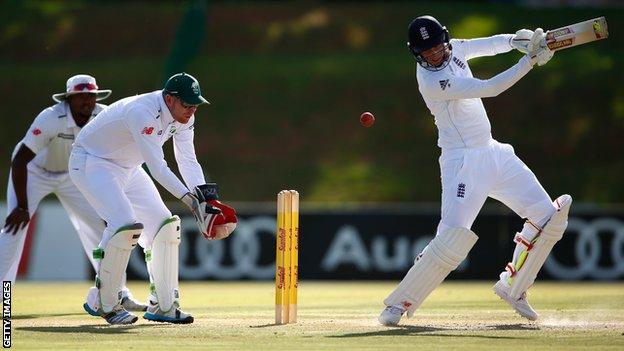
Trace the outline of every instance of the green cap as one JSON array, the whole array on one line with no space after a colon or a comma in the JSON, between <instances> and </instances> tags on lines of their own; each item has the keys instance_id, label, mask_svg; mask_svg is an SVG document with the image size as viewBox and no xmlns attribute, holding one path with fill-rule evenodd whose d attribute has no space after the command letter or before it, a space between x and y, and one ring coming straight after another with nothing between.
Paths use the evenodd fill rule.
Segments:
<instances>
[{"instance_id":1,"label":"green cap","mask_svg":"<svg viewBox=\"0 0 624 351\"><path fill-rule=\"evenodd\" d=\"M205 98L201 96L201 91L199 83L193 76L183 72L184 73L179 73L172 76L166 82L163 90L171 95L176 96L186 104L191 105L210 104Z\"/></svg>"}]
</instances>

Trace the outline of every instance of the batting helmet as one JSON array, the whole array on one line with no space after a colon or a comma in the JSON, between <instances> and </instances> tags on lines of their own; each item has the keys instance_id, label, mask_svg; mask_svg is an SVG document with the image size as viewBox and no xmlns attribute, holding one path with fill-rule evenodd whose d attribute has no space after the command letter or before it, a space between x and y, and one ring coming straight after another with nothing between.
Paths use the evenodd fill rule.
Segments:
<instances>
[{"instance_id":1,"label":"batting helmet","mask_svg":"<svg viewBox=\"0 0 624 351\"><path fill-rule=\"evenodd\" d=\"M448 48L451 48L449 43L450 37L448 30L438 22L434 17L427 15L416 17L411 23L408 28L408 45L409 49L419 64L426 68L428 64L421 55L422 52L432 48L440 44L449 44Z\"/></svg>"}]
</instances>

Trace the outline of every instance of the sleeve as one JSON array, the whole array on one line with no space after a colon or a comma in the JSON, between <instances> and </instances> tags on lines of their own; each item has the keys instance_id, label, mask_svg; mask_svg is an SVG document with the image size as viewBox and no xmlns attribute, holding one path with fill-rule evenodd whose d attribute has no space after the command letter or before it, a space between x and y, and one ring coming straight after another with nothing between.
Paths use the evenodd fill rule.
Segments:
<instances>
[{"instance_id":1,"label":"sleeve","mask_svg":"<svg viewBox=\"0 0 624 351\"><path fill-rule=\"evenodd\" d=\"M164 154L159 142L159 136L153 132L156 128L157 122L150 116L149 111L140 109L134 109L129 112L129 116L126 120L127 125L136 144L152 176L166 189L176 197L180 198L189 191L168 166L164 158Z\"/></svg>"},{"instance_id":2,"label":"sleeve","mask_svg":"<svg viewBox=\"0 0 624 351\"><path fill-rule=\"evenodd\" d=\"M532 69L530 60L527 56L523 56L518 63L501 73L487 80L483 80L472 77L459 77L447 74L442 74L432 75L423 80L421 86L421 92L429 98L439 101L461 99L492 97L500 94L512 86Z\"/></svg>"},{"instance_id":3,"label":"sleeve","mask_svg":"<svg viewBox=\"0 0 624 351\"><path fill-rule=\"evenodd\" d=\"M57 116L50 116L48 110L44 110L37 116L31 125L22 141L23 144L36 154L47 147L47 146L57 134L57 132L54 122L51 118L57 118Z\"/></svg>"},{"instance_id":4,"label":"sleeve","mask_svg":"<svg viewBox=\"0 0 624 351\"><path fill-rule=\"evenodd\" d=\"M489 56L493 56L502 53L508 52L512 50L511 41L514 35L510 34L501 34L493 36L482 38L459 40L459 42L462 47L466 60L478 57Z\"/></svg>"},{"instance_id":5,"label":"sleeve","mask_svg":"<svg viewBox=\"0 0 624 351\"><path fill-rule=\"evenodd\" d=\"M174 149L174 153L177 164L181 174L188 188L193 189L199 185L206 184L202 168L198 162L196 157L194 145L194 117L189 121L190 127L181 130L173 136Z\"/></svg>"}]
</instances>

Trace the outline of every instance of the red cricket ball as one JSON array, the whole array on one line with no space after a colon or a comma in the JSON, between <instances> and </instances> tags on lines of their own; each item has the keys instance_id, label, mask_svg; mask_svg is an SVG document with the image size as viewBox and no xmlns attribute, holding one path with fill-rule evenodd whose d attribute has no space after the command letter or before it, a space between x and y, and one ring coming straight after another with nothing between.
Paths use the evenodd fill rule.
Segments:
<instances>
[{"instance_id":1,"label":"red cricket ball","mask_svg":"<svg viewBox=\"0 0 624 351\"><path fill-rule=\"evenodd\" d=\"M374 115L370 112L365 112L361 114L360 118L360 122L362 126L366 127L370 127L375 123L375 119Z\"/></svg>"}]
</instances>

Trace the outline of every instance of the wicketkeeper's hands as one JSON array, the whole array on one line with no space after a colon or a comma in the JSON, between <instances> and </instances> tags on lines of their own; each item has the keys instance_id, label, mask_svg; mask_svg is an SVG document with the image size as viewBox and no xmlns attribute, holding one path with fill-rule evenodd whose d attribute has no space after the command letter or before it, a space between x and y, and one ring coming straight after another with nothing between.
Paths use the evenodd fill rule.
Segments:
<instances>
[{"instance_id":1,"label":"wicketkeeper's hands","mask_svg":"<svg viewBox=\"0 0 624 351\"><path fill-rule=\"evenodd\" d=\"M534 34L532 30L525 29L521 29L516 32L514 37L512 38L510 43L513 48L525 54L529 53L531 48L531 40Z\"/></svg>"},{"instance_id":2,"label":"wicketkeeper's hands","mask_svg":"<svg viewBox=\"0 0 624 351\"><path fill-rule=\"evenodd\" d=\"M218 240L229 236L236 227L237 220L235 210L232 208L218 201L218 188L216 183L210 183L198 186L193 190L194 194L189 192L183 196L181 200L190 208L196 220L199 230L206 239L213 240Z\"/></svg>"},{"instance_id":3,"label":"wicketkeeper's hands","mask_svg":"<svg viewBox=\"0 0 624 351\"><path fill-rule=\"evenodd\" d=\"M532 65L538 64L538 66L543 66L554 56L554 52L550 50L546 44L545 35L542 28L537 28L534 33L531 39L531 43L529 47L529 51L528 56L530 57Z\"/></svg>"}]
</instances>

